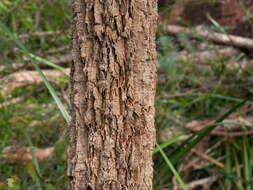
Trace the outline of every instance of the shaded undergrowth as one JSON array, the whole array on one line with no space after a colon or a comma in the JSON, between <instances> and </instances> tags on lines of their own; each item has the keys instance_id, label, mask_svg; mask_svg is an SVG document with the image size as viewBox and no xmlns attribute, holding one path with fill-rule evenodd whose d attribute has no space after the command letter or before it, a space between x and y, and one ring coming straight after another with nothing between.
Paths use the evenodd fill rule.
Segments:
<instances>
[{"instance_id":1,"label":"shaded undergrowth","mask_svg":"<svg viewBox=\"0 0 253 190\"><path fill-rule=\"evenodd\" d=\"M209 135L211 130L230 116L237 117L250 117L252 112L252 102L249 98L252 92L251 79L253 69L249 68L245 69L241 68L231 69L229 63L239 61L248 57L243 53L226 59L222 58L214 60L210 59L204 64L200 64L191 60L178 59L180 52L184 51L193 56L198 56L199 50L198 44L202 43L207 47L214 45L205 39L194 40L189 36L183 33L173 36L169 36L157 30L157 48L159 61L156 103L156 118L157 140L160 145L156 149L154 155L155 166L154 177L154 189L171 189L176 186L178 181L183 189L187 189L186 185L191 182L210 177L215 178L214 182L210 183L210 188L219 190L224 189L250 190L252 186L253 159L252 140L249 136L243 136L234 137ZM61 113L65 113L65 120L68 120L68 104L65 97L69 95L68 76L59 79L59 83L51 83L53 91L48 92L49 85L31 85L15 89L9 95L0 94L0 103L7 102L13 98L17 98L29 92L34 92L20 101L9 106L0 107L0 159L4 160L3 153L6 147L15 146L19 147L28 146L33 153L33 147L47 148L55 146L57 151L55 157L39 162L33 154L31 162L21 163L10 163L6 160L0 162L0 189L67 189L68 185L67 172L66 144L59 140L67 125ZM0 44L1 53L0 58L0 66L8 66L14 63L25 65L16 70L8 67L0 72L0 78L21 70L33 70L28 66L31 62L38 63L31 55L39 56L43 58L49 55L64 55L69 53L68 45L69 41L68 33L70 21L68 1L29 1L19 0L13 1L5 0L0 3ZM192 133L183 126L194 120L209 120L214 119L208 128L197 133ZM209 156L210 160L200 157L192 151L192 147ZM216 164L210 158L222 163L224 167L220 167ZM181 136L187 136L187 140L182 140ZM249 130L253 127L249 124ZM187 169L187 164L191 164Z\"/></svg>"}]
</instances>

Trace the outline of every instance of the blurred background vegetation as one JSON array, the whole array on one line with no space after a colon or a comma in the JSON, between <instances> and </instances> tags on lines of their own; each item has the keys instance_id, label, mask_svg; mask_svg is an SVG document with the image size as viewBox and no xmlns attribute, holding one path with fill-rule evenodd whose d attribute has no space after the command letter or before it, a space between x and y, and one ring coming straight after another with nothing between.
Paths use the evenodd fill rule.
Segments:
<instances>
[{"instance_id":1,"label":"blurred background vegetation","mask_svg":"<svg viewBox=\"0 0 253 190\"><path fill-rule=\"evenodd\" d=\"M159 0L159 17L157 33L158 71L158 78L156 100L156 117L157 139L158 145L154 153L155 168L154 175L154 190L196 189L207 190L253 190L253 143L252 139L253 127L252 107L253 102L250 98L253 91L253 2L249 0ZM0 7L0 185L0 189L12 190L63 189L68 189L66 143L63 137L69 118L68 113L70 109L68 99L70 90L68 72L71 64L70 45L70 32L71 14L70 1L64 0L0 0ZM213 32L229 40L224 41L210 37ZM209 34L203 36L203 31ZM183 27L178 31L178 26Z\"/></svg>"}]
</instances>

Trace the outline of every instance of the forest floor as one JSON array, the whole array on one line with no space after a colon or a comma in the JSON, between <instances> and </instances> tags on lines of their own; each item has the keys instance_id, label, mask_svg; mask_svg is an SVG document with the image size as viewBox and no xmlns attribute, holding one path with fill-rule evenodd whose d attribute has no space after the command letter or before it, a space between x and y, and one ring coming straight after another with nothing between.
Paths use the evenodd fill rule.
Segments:
<instances>
[{"instance_id":1,"label":"forest floor","mask_svg":"<svg viewBox=\"0 0 253 190\"><path fill-rule=\"evenodd\" d=\"M253 94L253 4L250 0L206 1L189 0L185 1L172 1L160 0L159 5L159 20L157 32L158 76L156 99L156 116L157 140L166 156L156 148L154 154L155 169L154 174L154 190L198 189L207 190L253 190L253 142L252 138L253 130ZM69 68L71 63L69 26L71 21L69 0L45 0L29 1L21 0L2 0L0 4L0 157L0 189L13 190L23 189L28 190L46 189L51 190L68 189L66 142L61 139L68 123L69 101ZM40 70L45 74L51 86L45 85ZM59 98L53 99L52 95ZM174 172L172 167L177 168Z\"/></svg>"}]
</instances>

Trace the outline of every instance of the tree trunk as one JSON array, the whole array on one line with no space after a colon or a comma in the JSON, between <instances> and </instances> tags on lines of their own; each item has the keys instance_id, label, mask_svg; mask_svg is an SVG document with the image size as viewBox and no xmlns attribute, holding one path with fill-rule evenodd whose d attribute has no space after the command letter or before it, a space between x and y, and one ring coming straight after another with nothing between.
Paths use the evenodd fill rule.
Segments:
<instances>
[{"instance_id":1,"label":"tree trunk","mask_svg":"<svg viewBox=\"0 0 253 190\"><path fill-rule=\"evenodd\" d=\"M153 167L152 156L155 139L154 114L154 102L156 79L156 60L155 37L157 13L157 0L73 0L72 47L73 62L71 72L71 83L72 93L71 97L72 111L72 120L70 128L69 173L72 190L152 190Z\"/></svg>"}]
</instances>

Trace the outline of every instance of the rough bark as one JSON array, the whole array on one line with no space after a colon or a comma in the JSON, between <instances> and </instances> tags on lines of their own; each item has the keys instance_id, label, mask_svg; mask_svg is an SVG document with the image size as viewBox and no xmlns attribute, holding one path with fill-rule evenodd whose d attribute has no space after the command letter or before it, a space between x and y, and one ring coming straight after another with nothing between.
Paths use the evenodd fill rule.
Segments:
<instances>
[{"instance_id":1,"label":"rough bark","mask_svg":"<svg viewBox=\"0 0 253 190\"><path fill-rule=\"evenodd\" d=\"M72 49L73 63L71 71L71 77L72 93L71 97L72 109L72 120L70 128L69 173L72 190L152 190L153 169L152 154L155 141L154 114L154 102L156 78L156 61L155 38L157 11L157 0L73 0Z\"/></svg>"}]
</instances>

